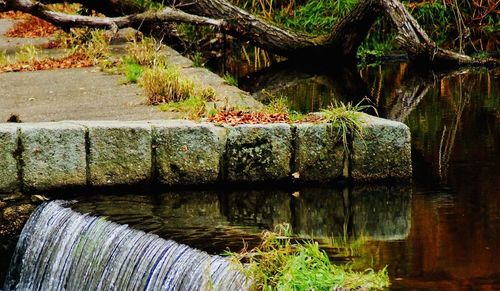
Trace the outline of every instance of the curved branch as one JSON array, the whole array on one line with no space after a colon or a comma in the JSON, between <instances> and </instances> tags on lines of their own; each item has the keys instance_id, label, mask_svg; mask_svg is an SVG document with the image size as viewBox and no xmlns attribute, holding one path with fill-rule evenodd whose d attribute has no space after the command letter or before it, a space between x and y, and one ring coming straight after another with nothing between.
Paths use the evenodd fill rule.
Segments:
<instances>
[{"instance_id":1,"label":"curved branch","mask_svg":"<svg viewBox=\"0 0 500 291\"><path fill-rule=\"evenodd\" d=\"M31 14L62 28L81 27L108 28L115 29L129 27L139 27L144 24L173 22L182 23L187 23L199 25L208 25L218 27L224 26L225 22L222 20L217 20L205 17L190 14L174 9L168 7L158 11L148 11L141 13L118 17L99 17L76 15L72 15L59 12L55 12L49 9L43 4L39 2L32 2L29 0L14 0L9 3L9 8Z\"/></svg>"}]
</instances>

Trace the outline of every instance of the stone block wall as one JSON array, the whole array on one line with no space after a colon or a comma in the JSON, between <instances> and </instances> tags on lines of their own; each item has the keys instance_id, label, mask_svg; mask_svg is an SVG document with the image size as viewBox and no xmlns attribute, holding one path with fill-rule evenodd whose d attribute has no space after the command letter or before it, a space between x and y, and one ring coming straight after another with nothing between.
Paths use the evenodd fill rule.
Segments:
<instances>
[{"instance_id":1,"label":"stone block wall","mask_svg":"<svg viewBox=\"0 0 500 291\"><path fill-rule=\"evenodd\" d=\"M287 123L241 125L232 127L181 120L151 121L74 121L26 124L0 124L0 192L35 191L76 186L102 186L156 183L172 186L177 185L198 185L224 183L295 181L306 183L327 183L349 177L357 181L372 181L384 179L410 179L411 172L410 133L404 124L364 115L364 139L353 137L351 154L346 154L339 139L325 123L285 124Z\"/></svg>"}]
</instances>

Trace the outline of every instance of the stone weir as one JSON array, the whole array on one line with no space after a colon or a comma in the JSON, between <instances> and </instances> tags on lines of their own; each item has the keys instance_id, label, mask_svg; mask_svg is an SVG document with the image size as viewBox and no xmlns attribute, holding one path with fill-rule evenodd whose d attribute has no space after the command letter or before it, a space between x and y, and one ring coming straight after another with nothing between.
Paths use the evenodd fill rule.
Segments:
<instances>
[{"instance_id":1,"label":"stone weir","mask_svg":"<svg viewBox=\"0 0 500 291\"><path fill-rule=\"evenodd\" d=\"M411 153L409 128L404 124L363 114L364 138L354 137L349 141L351 150L346 155L341 139L327 123L271 124L253 124L233 126L220 126L209 123L180 120L150 121L68 121L44 123L0 123L0 192L25 192L84 186L103 186L140 184L187 185L201 185L222 183L298 181L302 183L327 183L346 178L364 182L388 179L399 179L408 180L411 176Z\"/></svg>"}]
</instances>

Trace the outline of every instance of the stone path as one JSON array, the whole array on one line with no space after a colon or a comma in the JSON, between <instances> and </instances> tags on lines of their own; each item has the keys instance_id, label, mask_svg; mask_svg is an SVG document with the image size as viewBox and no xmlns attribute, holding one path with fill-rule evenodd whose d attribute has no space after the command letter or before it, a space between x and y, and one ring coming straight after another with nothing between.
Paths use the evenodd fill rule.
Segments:
<instances>
[{"instance_id":1,"label":"stone path","mask_svg":"<svg viewBox=\"0 0 500 291\"><path fill-rule=\"evenodd\" d=\"M137 120L182 118L182 114L171 112L160 112L157 107L145 105L141 90L137 85L121 85L122 76L104 74L97 68L84 68L82 69L65 69L28 72L18 72L0 73L0 122L6 122L13 114L18 116L22 122L32 122L74 120ZM254 108L262 105L245 92L233 86L226 84L222 78L204 68L195 68L190 60L182 56L172 49L168 48L163 52L167 55L169 62L182 68L180 73L194 80L202 86L211 86L216 90L217 99L214 105L209 105L219 107ZM9 38L2 35L15 21L0 19L0 51L14 52L19 46L30 43L35 44L43 44L48 38L31 39ZM47 50L43 52L50 54L53 50Z\"/></svg>"},{"instance_id":2,"label":"stone path","mask_svg":"<svg viewBox=\"0 0 500 291\"><path fill-rule=\"evenodd\" d=\"M18 115L21 121L26 122L58 121L65 120L137 120L178 118L180 114L161 112L156 107L144 105L141 89L134 85L120 85L119 83L123 76L109 75L99 72L99 68L80 68L72 69L26 72L0 73L0 122L4 122L13 114Z\"/></svg>"}]
</instances>

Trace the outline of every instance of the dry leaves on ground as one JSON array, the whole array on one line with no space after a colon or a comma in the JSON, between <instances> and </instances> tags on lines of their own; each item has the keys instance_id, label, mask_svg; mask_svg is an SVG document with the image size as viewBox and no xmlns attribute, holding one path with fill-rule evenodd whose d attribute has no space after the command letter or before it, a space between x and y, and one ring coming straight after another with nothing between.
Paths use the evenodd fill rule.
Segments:
<instances>
[{"instance_id":1,"label":"dry leaves on ground","mask_svg":"<svg viewBox=\"0 0 500 291\"><path fill-rule=\"evenodd\" d=\"M248 112L250 113L239 111L229 111L225 112L220 112L213 116L209 118L209 121L218 124L226 124L232 126L242 124L259 124L272 123L289 122L289 118L288 114L284 113L269 114L258 112Z\"/></svg>"},{"instance_id":2,"label":"dry leaves on ground","mask_svg":"<svg viewBox=\"0 0 500 291\"><path fill-rule=\"evenodd\" d=\"M7 64L0 67L0 72L10 72L31 71L57 69L76 68L89 67L93 65L93 61L85 55L80 53L76 53L62 58L56 59L50 58L38 60L30 63L21 63Z\"/></svg>"},{"instance_id":3,"label":"dry leaves on ground","mask_svg":"<svg viewBox=\"0 0 500 291\"><path fill-rule=\"evenodd\" d=\"M219 112L213 116L208 118L208 121L220 125L228 125L233 126L243 124L258 124L281 123L306 123L304 122L315 123L320 122L324 120L324 118L318 115L307 115L303 116L300 120L291 120L287 113L276 113L272 114L261 112L254 112L232 111L226 111L222 112Z\"/></svg>"},{"instance_id":4,"label":"dry leaves on ground","mask_svg":"<svg viewBox=\"0 0 500 291\"><path fill-rule=\"evenodd\" d=\"M0 19L14 19L18 20L22 19L26 19L30 17L30 15L19 11L7 11L5 12L1 12L0 15Z\"/></svg>"},{"instance_id":5,"label":"dry leaves on ground","mask_svg":"<svg viewBox=\"0 0 500 291\"><path fill-rule=\"evenodd\" d=\"M5 33L6 36L11 37L33 38L40 37L48 37L53 35L60 30L53 25L37 17L29 15L29 17L17 23L10 29Z\"/></svg>"}]
</instances>

